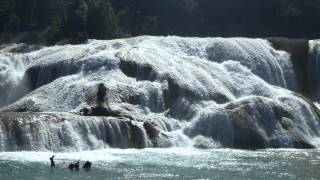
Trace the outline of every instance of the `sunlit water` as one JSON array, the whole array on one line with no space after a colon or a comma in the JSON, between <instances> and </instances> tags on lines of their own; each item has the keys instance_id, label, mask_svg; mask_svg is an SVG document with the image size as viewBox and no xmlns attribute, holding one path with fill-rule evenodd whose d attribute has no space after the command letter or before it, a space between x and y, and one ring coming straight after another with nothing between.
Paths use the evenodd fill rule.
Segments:
<instances>
[{"instance_id":1,"label":"sunlit water","mask_svg":"<svg viewBox=\"0 0 320 180\"><path fill-rule=\"evenodd\" d=\"M99 179L320 179L320 150L272 150L248 151L221 149L211 150L181 149L173 149L159 149L129 150L109 149L96 151L73 153L55 153L56 157L56 168L50 168L49 157L54 153L48 152L4 152L0 153L0 179L7 179L5 180L18 179L30 180L39 179ZM81 159L81 165L87 160L93 161L93 166L91 171L71 171L67 169L68 163Z\"/></svg>"}]
</instances>

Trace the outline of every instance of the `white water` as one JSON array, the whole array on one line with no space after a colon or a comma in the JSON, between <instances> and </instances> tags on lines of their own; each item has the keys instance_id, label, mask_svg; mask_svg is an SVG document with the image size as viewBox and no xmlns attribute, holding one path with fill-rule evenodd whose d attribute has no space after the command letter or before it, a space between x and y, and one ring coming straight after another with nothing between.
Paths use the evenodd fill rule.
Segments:
<instances>
[{"instance_id":1,"label":"white water","mask_svg":"<svg viewBox=\"0 0 320 180\"><path fill-rule=\"evenodd\" d=\"M199 139L191 140L200 135L208 137L204 146L240 147L238 138L250 141L250 137L244 134L241 127L252 127L254 136L258 136L263 147L294 147L295 141L303 140L315 145L319 137L319 118L313 106L290 91L299 89L288 53L273 49L266 40L258 39L233 38L229 39L217 38L146 37L137 37L135 38L106 41L98 41L94 40L82 45L71 45L50 47L24 54L2 53L0 63L5 62L8 57L14 62L23 62L24 66L19 71L2 75L5 80L12 86L22 84L23 79L26 75L33 76L30 80L33 88L27 95L18 88L1 94L0 99L14 94L18 97L4 101L8 106L2 107L1 111L63 112L78 113L80 109L94 105L98 83L104 83L108 90L107 98L111 109L132 116L136 121L141 122L148 120L154 121L168 138L160 138L160 147L174 146L189 147L198 143ZM13 134L6 138L8 142L2 143L2 150L35 149L60 151L97 149L109 147L108 141L99 134L101 130L90 130L94 127L101 128L101 117L83 121L79 126L64 124L54 124L44 121L39 133L25 127L21 144L17 143L16 134L13 130L2 125L1 137ZM107 130L120 139L112 146L125 148L130 146L124 145L128 140L120 137L130 131L116 132L116 126ZM144 129L140 124L142 147L150 147L150 141L147 137ZM56 137L59 131L65 132L70 137ZM77 118L69 114L64 117L67 121ZM17 65L10 64L7 69L19 69ZM284 129L284 122L288 129ZM238 124L241 128L235 129ZM23 125L17 129L28 126Z\"/></svg>"},{"instance_id":2,"label":"white water","mask_svg":"<svg viewBox=\"0 0 320 180\"><path fill-rule=\"evenodd\" d=\"M38 179L125 179L318 179L320 176L318 169L320 157L319 151L313 150L294 150L290 149L250 151L223 149L207 150L203 150L188 148L169 148L165 149L146 149L142 150L128 149L124 150L114 149L110 149L69 153L35 152L4 152L0 153L0 178L5 179L23 179L27 180ZM87 159L93 163L91 171L69 171L67 168L68 164L80 160L81 166ZM56 168L50 168L49 159L54 154L55 158Z\"/></svg>"},{"instance_id":3,"label":"white water","mask_svg":"<svg viewBox=\"0 0 320 180\"><path fill-rule=\"evenodd\" d=\"M22 55L17 55L14 57L9 53L4 50L0 50L0 93L1 91L0 100L0 107L7 105L17 100L30 91L30 89L28 81L24 79L24 76L27 66L30 62L30 61L29 57Z\"/></svg>"},{"instance_id":4,"label":"white water","mask_svg":"<svg viewBox=\"0 0 320 180\"><path fill-rule=\"evenodd\" d=\"M309 54L310 54L308 67L309 77L308 77L310 89L311 87L314 93L313 95L319 100L320 98L320 93L319 95L320 89L320 84L318 78L320 75L320 40L312 40L314 41L310 41L310 50Z\"/></svg>"}]
</instances>

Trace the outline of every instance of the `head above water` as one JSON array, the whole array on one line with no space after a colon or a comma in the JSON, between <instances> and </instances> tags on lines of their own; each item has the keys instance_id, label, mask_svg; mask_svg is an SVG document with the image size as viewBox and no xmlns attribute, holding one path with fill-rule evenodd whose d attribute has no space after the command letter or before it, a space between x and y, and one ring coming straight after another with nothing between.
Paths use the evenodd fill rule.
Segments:
<instances>
[{"instance_id":1,"label":"head above water","mask_svg":"<svg viewBox=\"0 0 320 180\"><path fill-rule=\"evenodd\" d=\"M81 167L84 169L90 169L92 165L93 164L89 161L86 161L84 165Z\"/></svg>"}]
</instances>

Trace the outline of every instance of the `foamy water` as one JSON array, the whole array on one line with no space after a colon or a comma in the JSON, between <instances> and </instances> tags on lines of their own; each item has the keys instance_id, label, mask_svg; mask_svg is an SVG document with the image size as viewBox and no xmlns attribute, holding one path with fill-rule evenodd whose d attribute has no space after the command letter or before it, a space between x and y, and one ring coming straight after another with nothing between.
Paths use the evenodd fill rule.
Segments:
<instances>
[{"instance_id":1,"label":"foamy water","mask_svg":"<svg viewBox=\"0 0 320 180\"><path fill-rule=\"evenodd\" d=\"M105 41L92 40L85 44L77 45L54 46L22 54L0 51L0 160L0 179L155 179L319 179L320 149L311 150L275 149L251 151L235 150L221 148L293 148L320 147L319 139L320 135L319 108L317 96L319 73L320 48L319 41L310 41L310 60L312 67L308 67L313 77L304 77L309 81L314 83L313 92L316 104L296 93L303 85L298 82L289 53L276 50L266 40L260 39L232 38L228 39L216 38L143 37ZM111 109L130 116L133 122L127 118L79 116L80 109L96 106L97 86L102 82L107 90L107 99ZM68 164L79 160L83 162L88 160L94 163L91 171L70 172L67 168ZM56 156L56 168L49 168L49 159L52 155ZM145 122L149 123L149 129L159 132L158 136L147 131ZM148 149L114 149L134 147ZM211 150L200 150L191 147L209 148ZM152 147L167 147L162 149L149 149Z\"/></svg>"},{"instance_id":2,"label":"foamy water","mask_svg":"<svg viewBox=\"0 0 320 180\"><path fill-rule=\"evenodd\" d=\"M225 149L201 150L190 148L169 148L165 149L147 149L141 150L129 149L125 150L119 149L107 149L103 150L68 153L36 152L4 152L0 153L0 179L67 179L71 178L80 179L218 179L316 179L320 178L319 166L320 166L320 150L289 150L291 149L249 151ZM67 167L69 163L77 161L81 161L81 165L87 160L93 161L92 170L88 172L81 169L80 171L69 171ZM56 168L50 168L49 156L56 155Z\"/></svg>"},{"instance_id":3,"label":"foamy water","mask_svg":"<svg viewBox=\"0 0 320 180\"><path fill-rule=\"evenodd\" d=\"M5 83L0 86L0 116L5 112L38 112L42 113L53 112L50 116L42 117L12 114L8 116L2 116L0 122L1 151L33 150L74 151L95 150L111 146L115 148L146 147L189 147L195 137L203 135L223 147L232 148L250 148L251 144L240 140L248 138L242 128L252 127L252 133L259 137L259 147L290 148L299 146L299 142L305 142L311 146L318 146L309 141L320 137L319 109L311 103L294 92L302 86L297 80L290 54L274 49L267 40L261 39L233 38L195 38L142 36L133 38L104 41L92 40L85 44L48 47L26 53L0 52L0 66L6 67L0 72L0 77ZM95 117L89 118L77 116L82 108L94 107L96 102L97 86L102 82L107 89L106 98L112 110L131 117L137 122L152 121L163 133L172 135L167 141L163 137L154 145L146 134L142 123L127 124L117 120L111 124L107 119ZM311 62L318 64L319 41L310 41ZM21 91L26 80L29 80L32 87L29 92ZM139 129L137 134L131 127ZM313 70L318 73L318 65ZM24 123L28 119L34 123ZM181 132L169 134L172 131ZM10 98L12 94L18 96ZM5 121L10 117L10 121Z\"/></svg>"}]
</instances>

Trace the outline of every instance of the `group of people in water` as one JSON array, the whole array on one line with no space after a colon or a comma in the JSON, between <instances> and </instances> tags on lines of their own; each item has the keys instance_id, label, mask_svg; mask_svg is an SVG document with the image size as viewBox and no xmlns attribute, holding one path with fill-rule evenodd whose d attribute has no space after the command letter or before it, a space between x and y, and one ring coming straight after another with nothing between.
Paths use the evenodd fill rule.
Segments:
<instances>
[{"instance_id":1,"label":"group of people in water","mask_svg":"<svg viewBox=\"0 0 320 180\"><path fill-rule=\"evenodd\" d=\"M70 163L68 167L71 170L79 170L80 168L80 160L75 163ZM82 168L86 170L90 170L92 165L93 164L89 161L86 161L82 167ZM54 156L55 158L54 154L53 156L49 158L51 163L51 167L55 167Z\"/></svg>"},{"instance_id":2,"label":"group of people in water","mask_svg":"<svg viewBox=\"0 0 320 180\"><path fill-rule=\"evenodd\" d=\"M110 108L105 101L107 92L107 89L103 83L99 83L101 84L98 84L97 97L97 101L96 99L97 106L95 107L89 108L85 108L80 110L80 113L85 116L111 116L109 115L119 116L118 114L111 111ZM78 161L74 163L70 163L68 167L71 171L80 169L80 161ZM82 167L82 169L89 170L91 169L92 164L90 161L86 161ZM53 156L49 158L51 163L51 167L55 167L54 156L55 158L54 154Z\"/></svg>"}]
</instances>

